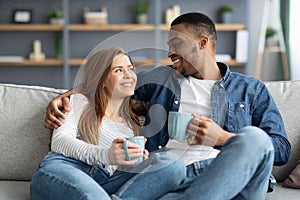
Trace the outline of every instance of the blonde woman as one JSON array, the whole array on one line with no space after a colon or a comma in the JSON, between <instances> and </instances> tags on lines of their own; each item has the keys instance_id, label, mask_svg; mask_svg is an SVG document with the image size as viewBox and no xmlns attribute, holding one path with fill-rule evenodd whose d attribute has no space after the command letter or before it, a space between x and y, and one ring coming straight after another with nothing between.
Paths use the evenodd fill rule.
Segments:
<instances>
[{"instance_id":1,"label":"blonde woman","mask_svg":"<svg viewBox=\"0 0 300 200\"><path fill-rule=\"evenodd\" d=\"M40 199L92 199L139 199L148 200L157 199L180 184L185 176L185 165L171 153L154 153L148 157L147 149L143 152L137 144L128 143L130 158L138 157L143 153L144 161L134 168L135 160L126 160L123 147L124 138L141 134L139 118L133 110L133 106L130 97L133 95L137 79L131 59L121 48L108 48L91 54L86 63L81 67L79 84L75 87L76 93L71 96L70 101L71 111L66 113L66 117L62 126L54 130L51 143L51 151L44 159L33 176L31 184L31 200ZM131 171L122 171L118 170L120 166L124 169L129 167Z\"/></svg>"}]
</instances>

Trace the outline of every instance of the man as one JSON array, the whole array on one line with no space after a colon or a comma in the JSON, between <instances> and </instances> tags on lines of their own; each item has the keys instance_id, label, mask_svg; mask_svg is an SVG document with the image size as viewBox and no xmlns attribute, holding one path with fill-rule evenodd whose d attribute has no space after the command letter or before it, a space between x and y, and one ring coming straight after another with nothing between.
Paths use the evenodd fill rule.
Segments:
<instances>
[{"instance_id":1,"label":"man","mask_svg":"<svg viewBox=\"0 0 300 200\"><path fill-rule=\"evenodd\" d=\"M154 151L166 146L167 150L176 152L180 149L186 149L180 154L187 166L187 174L190 180L163 198L164 199L265 199L269 178L273 165L283 165L289 160L290 146L284 128L283 121L277 107L265 85L259 80L243 75L231 72L225 63L215 63L216 33L215 26L211 19L200 13L187 13L178 17L172 22L169 34L169 56L174 64L170 67L159 67L149 72L142 72L138 74L138 82L134 98L149 102L149 108L145 122L144 135L148 137L147 146L148 151ZM179 143L173 140L169 140L167 129L167 115L169 111L177 111L193 113L194 117L189 126L187 132L190 136L189 144L191 148L185 147L186 143ZM60 124L54 116L64 116L57 108L68 104L68 99L59 97L51 102L48 108L46 123L46 127L51 128ZM203 146L215 147L203 155L203 151L199 150ZM216 149L220 149L220 153L216 156ZM67 92L64 96L69 96Z\"/></svg>"}]
</instances>

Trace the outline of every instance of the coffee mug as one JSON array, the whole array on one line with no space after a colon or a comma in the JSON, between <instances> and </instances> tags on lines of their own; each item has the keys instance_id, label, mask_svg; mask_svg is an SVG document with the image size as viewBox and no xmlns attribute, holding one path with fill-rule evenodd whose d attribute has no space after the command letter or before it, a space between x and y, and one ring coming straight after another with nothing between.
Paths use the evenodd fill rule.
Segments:
<instances>
[{"instance_id":1,"label":"coffee mug","mask_svg":"<svg viewBox=\"0 0 300 200\"><path fill-rule=\"evenodd\" d=\"M123 144L124 148L125 156L126 156L126 160L134 160L132 159L136 160L135 166L136 165L137 165L141 163L142 161L143 163L143 153L145 148L144 137L144 136L137 136L133 137L125 138L125 140ZM142 153L142 155L138 157L132 158L131 159L128 151L128 142L130 142L138 144L140 146Z\"/></svg>"},{"instance_id":2,"label":"coffee mug","mask_svg":"<svg viewBox=\"0 0 300 200\"><path fill-rule=\"evenodd\" d=\"M188 139L188 134L186 133L187 129L188 126L193 117L191 113L186 113L171 111L170 113L169 111L168 122L168 130L169 136L172 140L173 139L180 141L186 141L187 137Z\"/></svg>"}]
</instances>

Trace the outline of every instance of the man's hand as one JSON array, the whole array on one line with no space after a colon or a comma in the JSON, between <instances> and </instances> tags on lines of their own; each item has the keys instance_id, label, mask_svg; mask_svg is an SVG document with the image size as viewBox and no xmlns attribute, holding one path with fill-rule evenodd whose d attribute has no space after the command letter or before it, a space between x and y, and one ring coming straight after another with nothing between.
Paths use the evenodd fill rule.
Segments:
<instances>
[{"instance_id":1,"label":"man's hand","mask_svg":"<svg viewBox=\"0 0 300 200\"><path fill-rule=\"evenodd\" d=\"M46 113L45 124L44 123L45 128L52 129L57 128L62 125L61 120L60 122L59 118L65 119L65 116L62 110L66 112L68 112L70 111L70 107L69 105L70 101L69 97L62 96L58 96L49 103L47 107Z\"/></svg>"},{"instance_id":2,"label":"man's hand","mask_svg":"<svg viewBox=\"0 0 300 200\"><path fill-rule=\"evenodd\" d=\"M221 146L231 137L235 135L235 134L228 132L224 130L215 123L212 119L202 116L193 114L194 118L191 121L186 132L190 135L188 139L188 143L191 145L195 145L198 144L208 146Z\"/></svg>"}]
</instances>

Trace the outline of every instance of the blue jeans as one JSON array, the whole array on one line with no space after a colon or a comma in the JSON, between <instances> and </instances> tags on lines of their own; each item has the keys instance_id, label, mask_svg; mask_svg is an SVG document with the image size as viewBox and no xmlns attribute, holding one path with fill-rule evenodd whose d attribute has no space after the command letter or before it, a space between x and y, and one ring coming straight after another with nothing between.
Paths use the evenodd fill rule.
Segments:
<instances>
[{"instance_id":1,"label":"blue jeans","mask_svg":"<svg viewBox=\"0 0 300 200\"><path fill-rule=\"evenodd\" d=\"M30 191L32 200L69 199L75 200L78 199L90 200L101 199L105 200L108 199L135 199L150 200L157 199L181 184L186 174L186 169L183 162L175 154L167 152L158 152L150 155L148 159L139 165L126 171L117 171L111 177L103 166L91 166L85 163L64 156L59 154L48 154L41 163L34 175L31 182Z\"/></svg>"},{"instance_id":2,"label":"blue jeans","mask_svg":"<svg viewBox=\"0 0 300 200\"><path fill-rule=\"evenodd\" d=\"M181 199L190 200L194 199L201 200L225 200L234 199L238 200L242 199L253 200L264 200L267 192L268 184L272 169L274 160L274 150L272 142L268 135L265 132L258 128L249 126L242 129L236 136L229 139L221 149L221 151L216 158L197 162L187 166L187 178L184 184L180 186L160 199L167 200L172 200Z\"/></svg>"}]
</instances>

